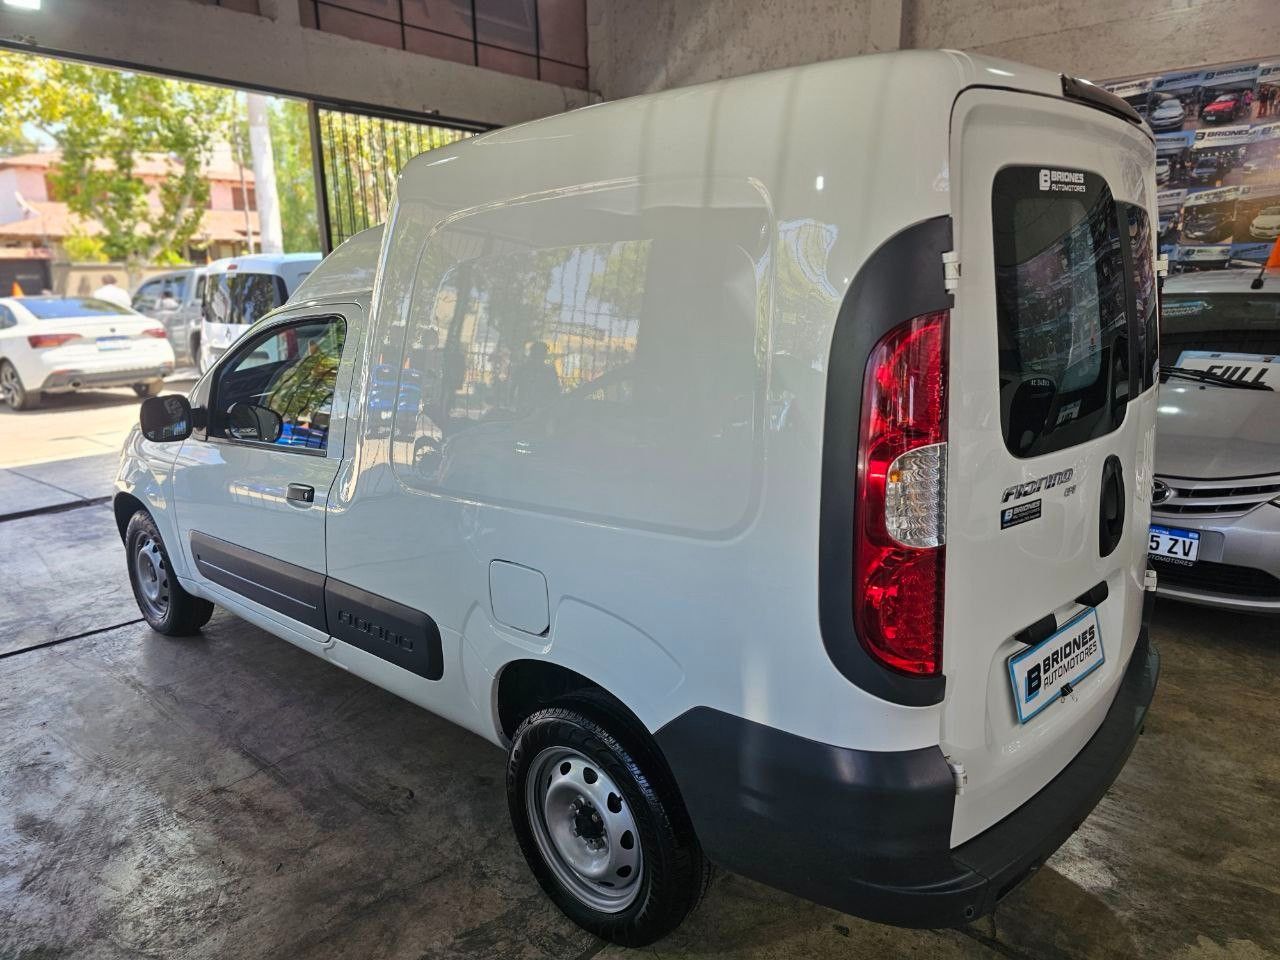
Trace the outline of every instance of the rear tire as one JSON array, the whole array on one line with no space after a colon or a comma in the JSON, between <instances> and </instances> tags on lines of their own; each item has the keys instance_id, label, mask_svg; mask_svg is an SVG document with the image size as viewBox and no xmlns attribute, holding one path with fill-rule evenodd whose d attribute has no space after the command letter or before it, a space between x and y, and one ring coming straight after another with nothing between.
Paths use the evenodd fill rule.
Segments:
<instances>
[{"instance_id":1,"label":"rear tire","mask_svg":"<svg viewBox=\"0 0 1280 960\"><path fill-rule=\"evenodd\" d=\"M166 547L152 518L145 510L139 510L132 516L126 529L125 544L130 583L140 611L153 630L167 636L186 636L197 633L213 614L214 606L211 602L188 593L178 583L173 573Z\"/></svg>"},{"instance_id":2,"label":"rear tire","mask_svg":"<svg viewBox=\"0 0 1280 960\"><path fill-rule=\"evenodd\" d=\"M132 389L139 398L147 398L157 396L162 390L165 382L161 379L156 379L148 382L133 384Z\"/></svg>"},{"instance_id":3,"label":"rear tire","mask_svg":"<svg viewBox=\"0 0 1280 960\"><path fill-rule=\"evenodd\" d=\"M2 360L0 364L0 398L12 409L16 411L30 410L38 407L42 398L39 390L28 390L24 385L15 367L7 360Z\"/></svg>"},{"instance_id":4,"label":"rear tire","mask_svg":"<svg viewBox=\"0 0 1280 960\"><path fill-rule=\"evenodd\" d=\"M648 733L605 697L583 692L530 715L516 731L508 757L507 792L513 827L527 863L545 892L569 919L599 938L628 947L646 946L675 929L700 900L712 876L677 788Z\"/></svg>"}]
</instances>

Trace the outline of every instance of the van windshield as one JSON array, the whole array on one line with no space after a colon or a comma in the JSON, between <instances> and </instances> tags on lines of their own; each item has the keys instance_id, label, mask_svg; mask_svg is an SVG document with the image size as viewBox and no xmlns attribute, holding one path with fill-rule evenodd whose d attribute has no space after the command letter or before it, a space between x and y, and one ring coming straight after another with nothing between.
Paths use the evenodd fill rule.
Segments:
<instances>
[{"instance_id":1,"label":"van windshield","mask_svg":"<svg viewBox=\"0 0 1280 960\"><path fill-rule=\"evenodd\" d=\"M1039 456L1108 433L1121 423L1130 388L1130 351L1126 295L1117 205L1103 177L1088 172L1028 167L1006 167L995 176L993 210L1002 427L1007 448L1018 457Z\"/></svg>"},{"instance_id":2,"label":"van windshield","mask_svg":"<svg viewBox=\"0 0 1280 960\"><path fill-rule=\"evenodd\" d=\"M272 274L228 272L208 276L203 304L204 319L211 323L241 325L251 324L286 301L288 294L283 278Z\"/></svg>"}]
</instances>

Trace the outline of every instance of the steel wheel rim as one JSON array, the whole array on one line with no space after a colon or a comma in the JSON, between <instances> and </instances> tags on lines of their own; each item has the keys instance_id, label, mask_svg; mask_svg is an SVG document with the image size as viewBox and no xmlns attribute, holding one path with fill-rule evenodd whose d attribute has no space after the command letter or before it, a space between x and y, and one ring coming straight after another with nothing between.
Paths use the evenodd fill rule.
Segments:
<instances>
[{"instance_id":1,"label":"steel wheel rim","mask_svg":"<svg viewBox=\"0 0 1280 960\"><path fill-rule=\"evenodd\" d=\"M585 905L602 913L619 913L632 905L640 893L643 863L639 832L625 795L599 765L573 749L556 746L543 749L532 761L526 780L526 809L532 832L543 859L563 886Z\"/></svg>"},{"instance_id":2,"label":"steel wheel rim","mask_svg":"<svg viewBox=\"0 0 1280 960\"><path fill-rule=\"evenodd\" d=\"M143 535L139 540L135 554L134 577L141 603L152 619L163 620L167 615L170 603L170 586L168 569L159 546L152 537Z\"/></svg>"}]
</instances>

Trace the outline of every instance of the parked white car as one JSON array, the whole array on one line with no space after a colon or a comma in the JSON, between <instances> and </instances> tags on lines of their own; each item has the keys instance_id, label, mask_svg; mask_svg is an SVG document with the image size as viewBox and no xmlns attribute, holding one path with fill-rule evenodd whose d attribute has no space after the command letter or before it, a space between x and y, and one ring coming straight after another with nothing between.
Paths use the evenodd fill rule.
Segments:
<instances>
[{"instance_id":1,"label":"parked white car","mask_svg":"<svg viewBox=\"0 0 1280 960\"><path fill-rule=\"evenodd\" d=\"M79 297L25 296L0 299L0 399L14 410L26 410L38 406L44 394L71 392L83 388L131 387L142 398L159 393L165 376L174 370L174 354L162 324L133 311L105 301Z\"/></svg>"},{"instance_id":2,"label":"parked white car","mask_svg":"<svg viewBox=\"0 0 1280 960\"><path fill-rule=\"evenodd\" d=\"M1250 237L1259 240L1274 240L1280 237L1280 206L1270 206L1262 209L1250 224Z\"/></svg>"},{"instance_id":3,"label":"parked white car","mask_svg":"<svg viewBox=\"0 0 1280 960\"><path fill-rule=\"evenodd\" d=\"M199 329L191 334L194 341L192 353L199 371L204 372L220 357L259 319L286 302L302 281L321 261L319 253L293 254L261 254L215 260L206 267Z\"/></svg>"},{"instance_id":4,"label":"parked white car","mask_svg":"<svg viewBox=\"0 0 1280 960\"><path fill-rule=\"evenodd\" d=\"M953 52L906 52L805 66L595 106L433 150L406 165L387 227L356 236L320 265L288 302L248 330L187 397L151 398L123 452L114 506L139 607L154 630L175 635L197 631L217 604L508 749L507 788L514 831L534 876L565 914L603 939L638 946L670 932L701 897L711 862L836 908L888 923L932 927L964 924L989 912L1079 826L1124 766L1152 698L1159 663L1145 629L1155 379L1154 147L1150 131L1121 99L1059 74Z\"/></svg>"},{"instance_id":5,"label":"parked white car","mask_svg":"<svg viewBox=\"0 0 1280 960\"><path fill-rule=\"evenodd\" d=\"M1166 183L1169 179L1171 171L1171 165L1169 159L1163 157L1157 159L1155 169L1157 185Z\"/></svg>"}]
</instances>

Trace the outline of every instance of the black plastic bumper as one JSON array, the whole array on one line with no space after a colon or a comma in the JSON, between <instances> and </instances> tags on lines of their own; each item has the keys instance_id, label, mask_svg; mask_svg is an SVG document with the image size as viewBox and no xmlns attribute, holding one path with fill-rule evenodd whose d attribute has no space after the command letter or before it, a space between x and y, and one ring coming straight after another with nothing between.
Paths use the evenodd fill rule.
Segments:
<instances>
[{"instance_id":1,"label":"black plastic bumper","mask_svg":"<svg viewBox=\"0 0 1280 960\"><path fill-rule=\"evenodd\" d=\"M1080 825L1119 774L1140 732L1158 680L1159 657L1143 630L1113 703L1100 727L1074 760L1036 795L995 826L955 849L948 848L954 803L954 778L939 748L880 754L825 745L708 708L693 708L662 728L656 736L677 780L706 854L725 868L824 905L879 922L916 927L954 927L991 912L1006 894L1032 874Z\"/></svg>"}]
</instances>

